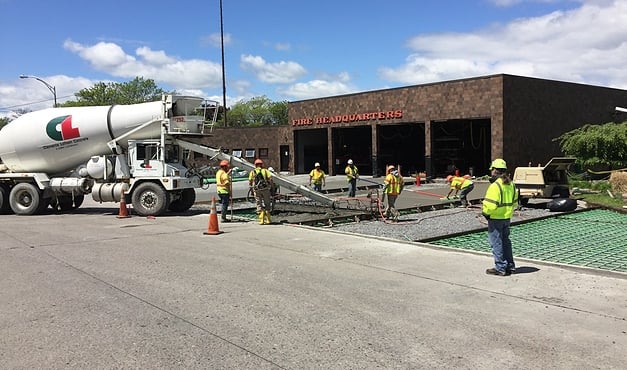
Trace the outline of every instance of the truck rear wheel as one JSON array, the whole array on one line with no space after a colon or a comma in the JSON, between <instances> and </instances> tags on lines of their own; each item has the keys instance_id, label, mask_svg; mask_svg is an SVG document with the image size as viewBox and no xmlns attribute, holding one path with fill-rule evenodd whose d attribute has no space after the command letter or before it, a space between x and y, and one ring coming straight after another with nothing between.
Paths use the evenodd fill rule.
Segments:
<instances>
[{"instance_id":1,"label":"truck rear wheel","mask_svg":"<svg viewBox=\"0 0 627 370\"><path fill-rule=\"evenodd\" d=\"M137 186L132 195L132 203L133 209L139 216L161 215L168 209L170 202L169 193L167 193L163 187L155 183L150 182L146 182Z\"/></svg>"},{"instance_id":2,"label":"truck rear wheel","mask_svg":"<svg viewBox=\"0 0 627 370\"><path fill-rule=\"evenodd\" d=\"M11 212L11 208L10 206L9 199L10 189L8 185L4 184L0 184L0 214L7 214Z\"/></svg>"},{"instance_id":3,"label":"truck rear wheel","mask_svg":"<svg viewBox=\"0 0 627 370\"><path fill-rule=\"evenodd\" d=\"M35 185L28 183L17 183L12 189L9 196L9 200L10 206L14 213L18 215L31 215L43 212L48 205L48 202L42 196L41 192Z\"/></svg>"},{"instance_id":4,"label":"truck rear wheel","mask_svg":"<svg viewBox=\"0 0 627 370\"><path fill-rule=\"evenodd\" d=\"M194 189L189 188L187 189L183 189L181 192L180 198L176 200L171 202L169 206L169 210L173 212L182 212L186 211L194 205L196 198L196 194Z\"/></svg>"}]
</instances>

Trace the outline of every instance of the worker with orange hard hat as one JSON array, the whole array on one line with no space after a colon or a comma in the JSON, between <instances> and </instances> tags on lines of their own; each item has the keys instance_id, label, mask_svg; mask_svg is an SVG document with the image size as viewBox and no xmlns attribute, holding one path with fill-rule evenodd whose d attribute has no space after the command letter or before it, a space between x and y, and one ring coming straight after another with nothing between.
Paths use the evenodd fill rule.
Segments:
<instances>
[{"instance_id":1,"label":"worker with orange hard hat","mask_svg":"<svg viewBox=\"0 0 627 370\"><path fill-rule=\"evenodd\" d=\"M216 174L216 180L217 192L220 199L221 207L221 218L222 222L231 222L227 218L227 212L231 197L232 184L230 164L228 160L222 160L219 165L219 169Z\"/></svg>"},{"instance_id":2,"label":"worker with orange hard hat","mask_svg":"<svg viewBox=\"0 0 627 370\"><path fill-rule=\"evenodd\" d=\"M459 192L459 197L461 201L461 206L464 207L468 206L467 196L474 188L474 184L469 175L461 176L455 176L449 175L446 180L450 185L450 189L446 197L448 200L453 192L455 192L454 197L456 197Z\"/></svg>"},{"instance_id":3,"label":"worker with orange hard hat","mask_svg":"<svg viewBox=\"0 0 627 370\"><path fill-rule=\"evenodd\" d=\"M259 224L270 224L271 222L270 216L271 208L271 200L272 176L271 172L264 168L263 160L259 159L259 158L254 161L255 168L249 174L249 185L254 191L257 212L259 216Z\"/></svg>"}]
</instances>

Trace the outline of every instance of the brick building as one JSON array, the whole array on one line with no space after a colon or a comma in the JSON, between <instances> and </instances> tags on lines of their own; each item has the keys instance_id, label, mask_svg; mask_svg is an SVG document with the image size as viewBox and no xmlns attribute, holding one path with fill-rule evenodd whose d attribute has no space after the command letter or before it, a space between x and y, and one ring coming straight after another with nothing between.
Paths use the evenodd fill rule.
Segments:
<instances>
[{"instance_id":1,"label":"brick building","mask_svg":"<svg viewBox=\"0 0 627 370\"><path fill-rule=\"evenodd\" d=\"M387 164L400 164L405 174L422 171L435 176L443 176L457 168L463 173L486 174L491 160L496 157L505 158L511 168L530 163L544 163L553 156L561 155L559 144L554 139L566 132L587 124L600 124L616 120L615 107L627 105L627 90L510 75L495 75L292 102L288 104L290 126L282 126L236 129L218 129L209 144L242 151L242 157L266 157L269 165L278 170L294 173L307 173L317 161L330 174L342 173L347 159L353 159L363 174L382 175Z\"/></svg>"}]
</instances>

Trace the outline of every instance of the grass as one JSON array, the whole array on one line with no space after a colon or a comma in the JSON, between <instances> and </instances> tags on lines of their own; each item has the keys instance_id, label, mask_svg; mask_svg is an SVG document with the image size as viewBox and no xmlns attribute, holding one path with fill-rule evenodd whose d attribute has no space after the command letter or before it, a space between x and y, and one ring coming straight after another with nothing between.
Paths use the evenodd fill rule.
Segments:
<instances>
[{"instance_id":1,"label":"grass","mask_svg":"<svg viewBox=\"0 0 627 370\"><path fill-rule=\"evenodd\" d=\"M622 199L621 195L617 195L613 198L609 195L608 190L612 191L609 181L603 180L594 181L576 180L569 180L571 191L574 189L585 189L595 192L593 193L576 194L572 197L574 198L586 201L587 203L604 207L617 208L622 208L625 204Z\"/></svg>"}]
</instances>

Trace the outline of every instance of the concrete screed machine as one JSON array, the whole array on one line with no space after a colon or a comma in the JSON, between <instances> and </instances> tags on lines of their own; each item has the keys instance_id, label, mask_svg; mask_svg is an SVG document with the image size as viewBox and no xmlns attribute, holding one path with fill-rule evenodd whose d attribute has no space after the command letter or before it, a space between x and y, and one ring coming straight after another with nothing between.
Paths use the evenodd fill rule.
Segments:
<instances>
[{"instance_id":1,"label":"concrete screed machine","mask_svg":"<svg viewBox=\"0 0 627 370\"><path fill-rule=\"evenodd\" d=\"M203 187L203 176L196 169L185 167L185 155L191 151L203 154L219 160L228 160L232 165L251 170L255 166L246 160L223 153L220 149L197 144L189 139L209 135L217 116L218 103L199 97L164 95L160 101L128 105L50 108L25 114L10 122L0 132L0 213L14 213L18 215L31 215L41 213L50 206L59 211L68 211L80 207L86 195L90 194L95 202L124 202L132 204L135 213L141 216L160 215L168 211L181 212L188 210L194 203L196 198L195 189ZM335 200L276 175L273 180L279 185L326 206L335 207Z\"/></svg>"}]
</instances>

